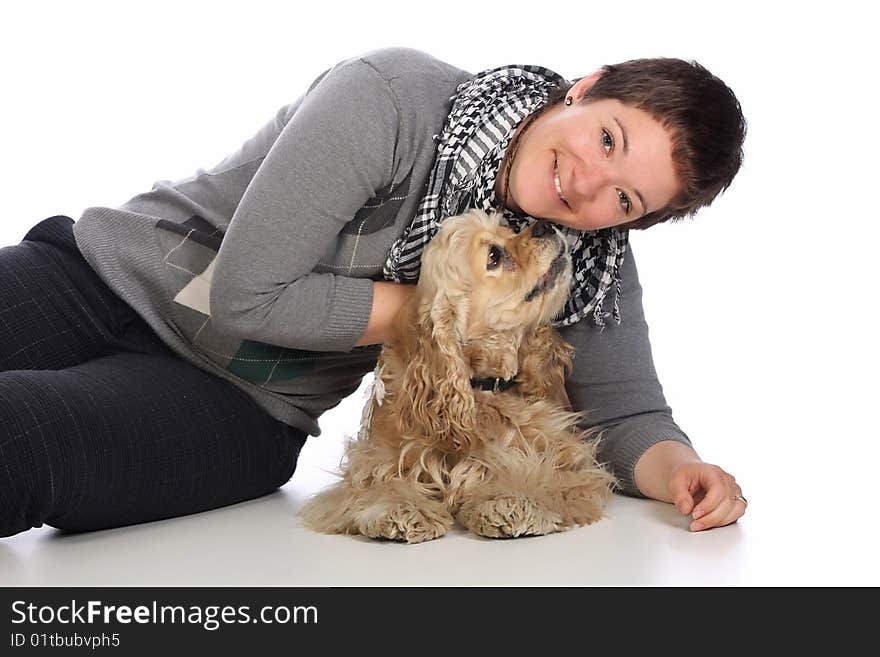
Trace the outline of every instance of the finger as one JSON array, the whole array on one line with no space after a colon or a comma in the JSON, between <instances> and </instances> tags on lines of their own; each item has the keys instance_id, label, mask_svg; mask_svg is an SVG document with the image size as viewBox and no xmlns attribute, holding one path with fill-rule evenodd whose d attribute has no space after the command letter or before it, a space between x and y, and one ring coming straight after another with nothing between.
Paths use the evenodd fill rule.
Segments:
<instances>
[{"instance_id":1,"label":"finger","mask_svg":"<svg viewBox=\"0 0 880 657\"><path fill-rule=\"evenodd\" d=\"M736 520L744 515L747 509L747 504L739 499L735 499L733 509L728 517L727 522L724 524L729 524L736 521ZM737 489L739 490L739 495L741 495L741 489Z\"/></svg>"},{"instance_id":2,"label":"finger","mask_svg":"<svg viewBox=\"0 0 880 657\"><path fill-rule=\"evenodd\" d=\"M734 504L732 509L726 517L720 522L718 526L726 526L735 523L738 519L744 515L744 511L742 503L738 502Z\"/></svg>"},{"instance_id":3,"label":"finger","mask_svg":"<svg viewBox=\"0 0 880 657\"><path fill-rule=\"evenodd\" d=\"M729 513L733 503L733 496L723 493L725 487L716 485L711 488L703 501L698 504L692 516L694 521L691 524L691 529L697 531L715 526ZM722 492L718 493L719 487Z\"/></svg>"},{"instance_id":4,"label":"finger","mask_svg":"<svg viewBox=\"0 0 880 657\"><path fill-rule=\"evenodd\" d=\"M678 480L670 484L670 491L674 505L679 509L682 514L687 515L691 513L695 503L693 497L688 489L687 482L683 480Z\"/></svg>"},{"instance_id":5,"label":"finger","mask_svg":"<svg viewBox=\"0 0 880 657\"><path fill-rule=\"evenodd\" d=\"M731 509L725 517L718 522L716 526L725 526L735 522L744 515L747 509L747 503L737 497L742 495L742 490L740 486L734 482L734 491Z\"/></svg>"},{"instance_id":6,"label":"finger","mask_svg":"<svg viewBox=\"0 0 880 657\"><path fill-rule=\"evenodd\" d=\"M691 526L692 530L697 531L714 527L726 526L735 522L744 515L747 505L741 500L733 498L729 501L725 500L724 509L729 507L729 511L719 520L715 520L722 512L718 509L712 513L705 516L699 521L694 521ZM741 490L737 485L738 494L741 494Z\"/></svg>"},{"instance_id":7,"label":"finger","mask_svg":"<svg viewBox=\"0 0 880 657\"><path fill-rule=\"evenodd\" d=\"M735 523L745 512L744 506L739 500L734 501L730 511L724 518L717 522L714 526L721 527Z\"/></svg>"},{"instance_id":8,"label":"finger","mask_svg":"<svg viewBox=\"0 0 880 657\"><path fill-rule=\"evenodd\" d=\"M722 522L732 511L734 506L732 498L722 500L716 508L691 523L690 527L692 531L699 531L726 524Z\"/></svg>"},{"instance_id":9,"label":"finger","mask_svg":"<svg viewBox=\"0 0 880 657\"><path fill-rule=\"evenodd\" d=\"M721 474L710 470L702 470L699 476L705 492L704 498L697 504L692 513L695 520L700 519L711 513L727 498L733 499L734 493L730 492Z\"/></svg>"},{"instance_id":10,"label":"finger","mask_svg":"<svg viewBox=\"0 0 880 657\"><path fill-rule=\"evenodd\" d=\"M702 501L706 492L702 489L699 475L689 475L685 474L674 479L670 484L670 490L674 505L685 515L690 515L693 511L696 505Z\"/></svg>"}]
</instances>

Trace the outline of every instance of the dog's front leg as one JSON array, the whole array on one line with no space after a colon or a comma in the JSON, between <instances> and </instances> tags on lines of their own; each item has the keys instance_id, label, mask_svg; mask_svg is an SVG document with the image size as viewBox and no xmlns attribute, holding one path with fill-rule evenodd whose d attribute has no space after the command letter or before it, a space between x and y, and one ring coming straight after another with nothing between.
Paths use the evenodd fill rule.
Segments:
<instances>
[{"instance_id":1,"label":"dog's front leg","mask_svg":"<svg viewBox=\"0 0 880 657\"><path fill-rule=\"evenodd\" d=\"M379 445L372 441L362 441L354 444L349 454L349 461L341 481L306 502L299 513L306 525L317 531L328 533L360 534L370 537L418 543L442 536L455 521L444 505L407 478L390 464L397 462L396 452L388 447Z\"/></svg>"},{"instance_id":2,"label":"dog's front leg","mask_svg":"<svg viewBox=\"0 0 880 657\"><path fill-rule=\"evenodd\" d=\"M491 538L511 538L529 535L542 535L569 529L561 514L553 510L556 505L530 492L505 483L493 482L485 485L466 498L456 517L461 524L476 534Z\"/></svg>"},{"instance_id":3,"label":"dog's front leg","mask_svg":"<svg viewBox=\"0 0 880 657\"><path fill-rule=\"evenodd\" d=\"M541 535L566 530L578 525L591 524L602 517L602 509L610 496L613 477L595 463L593 446L580 441L572 434L569 439L541 441L543 449L490 449L480 456L479 462L484 471L480 476L471 475L470 480L476 483L461 490L457 519L470 530L480 535L495 538L509 538L526 535Z\"/></svg>"},{"instance_id":4,"label":"dog's front leg","mask_svg":"<svg viewBox=\"0 0 880 657\"><path fill-rule=\"evenodd\" d=\"M340 482L307 501L298 513L308 527L324 533L360 534L373 538L382 538L417 543L443 536L453 523L453 518L442 504L423 495L401 480L355 488L347 481Z\"/></svg>"},{"instance_id":5,"label":"dog's front leg","mask_svg":"<svg viewBox=\"0 0 880 657\"><path fill-rule=\"evenodd\" d=\"M417 543L437 538L445 534L454 521L452 517L442 504L419 492L406 481L398 479L377 484L358 492L353 510L354 522L358 532L366 536Z\"/></svg>"}]
</instances>

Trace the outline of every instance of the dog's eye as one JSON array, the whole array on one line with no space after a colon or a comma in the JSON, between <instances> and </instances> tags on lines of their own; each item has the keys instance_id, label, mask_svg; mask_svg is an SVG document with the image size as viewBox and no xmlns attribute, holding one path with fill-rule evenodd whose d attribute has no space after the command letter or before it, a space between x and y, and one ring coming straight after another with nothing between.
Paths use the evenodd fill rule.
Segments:
<instances>
[{"instance_id":1,"label":"dog's eye","mask_svg":"<svg viewBox=\"0 0 880 657\"><path fill-rule=\"evenodd\" d=\"M502 255L502 250L496 245L490 246L488 254L487 269L490 270L494 269L498 267L500 263Z\"/></svg>"}]
</instances>

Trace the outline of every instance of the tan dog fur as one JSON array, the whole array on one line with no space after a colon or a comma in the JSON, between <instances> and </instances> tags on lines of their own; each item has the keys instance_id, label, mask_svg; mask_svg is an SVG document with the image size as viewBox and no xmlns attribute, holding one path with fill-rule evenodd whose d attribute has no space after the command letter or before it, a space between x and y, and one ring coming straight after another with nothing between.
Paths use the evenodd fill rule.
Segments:
<instances>
[{"instance_id":1,"label":"tan dog fur","mask_svg":"<svg viewBox=\"0 0 880 657\"><path fill-rule=\"evenodd\" d=\"M396 317L395 334L379 355L378 367L385 396L368 400L372 417L359 439L349 441L340 474L341 480L305 503L299 513L306 525L320 532L359 534L415 543L443 536L456 519L473 532L489 538L545 534L599 521L616 481L595 459L598 433L580 428L586 415L572 411L564 388L574 351L549 324L566 302L571 280L571 264L565 241L555 233L533 238L534 225L518 234L500 223L500 215L475 210L448 219L424 250L418 288ZM517 385L504 392L474 389L470 377L509 378L516 375ZM553 261L558 259L555 283L527 302L527 294L544 279ZM491 246L504 255L496 267L489 265Z\"/></svg>"}]
</instances>

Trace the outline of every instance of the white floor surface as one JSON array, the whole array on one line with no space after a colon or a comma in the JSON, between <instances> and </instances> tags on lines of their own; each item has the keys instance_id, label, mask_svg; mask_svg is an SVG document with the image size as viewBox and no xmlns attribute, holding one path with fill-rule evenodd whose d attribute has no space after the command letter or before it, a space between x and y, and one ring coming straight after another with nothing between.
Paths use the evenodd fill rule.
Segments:
<instances>
[{"instance_id":1,"label":"white floor surface","mask_svg":"<svg viewBox=\"0 0 880 657\"><path fill-rule=\"evenodd\" d=\"M309 439L294 478L279 491L255 500L199 514L121 528L69 535L47 526L0 540L0 584L8 586L78 585L149 586L172 585L351 586L506 586L510 585L605 586L879 585L871 518L850 507L837 508L840 500L831 495L814 499L809 508L786 499L783 490L804 490L802 485L779 486L773 476L763 481L759 472L752 474L748 488L750 512L735 525L697 533L688 531L688 521L670 504L615 495L607 510L607 517L598 523L559 534L508 540L484 539L458 527L441 539L415 545L375 541L361 537L317 535L300 526L294 514L304 498L333 480L322 469L332 469L339 461L344 434L355 431L368 376L359 390L321 418L322 436ZM811 477L811 468L799 467L799 477Z\"/></svg>"}]
</instances>

